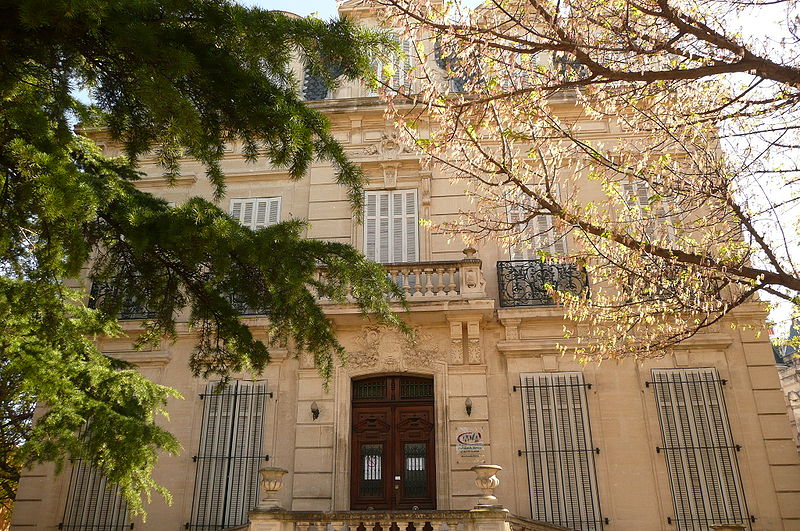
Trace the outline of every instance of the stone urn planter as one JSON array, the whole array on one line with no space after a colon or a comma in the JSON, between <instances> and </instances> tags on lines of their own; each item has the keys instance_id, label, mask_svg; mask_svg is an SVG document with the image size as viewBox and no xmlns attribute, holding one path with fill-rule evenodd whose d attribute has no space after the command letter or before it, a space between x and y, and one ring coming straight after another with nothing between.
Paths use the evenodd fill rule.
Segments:
<instances>
[{"instance_id":1,"label":"stone urn planter","mask_svg":"<svg viewBox=\"0 0 800 531\"><path fill-rule=\"evenodd\" d=\"M496 475L502 469L501 465L481 464L472 467L471 470L476 473L475 485L482 491L483 495L479 500L475 508L478 509L501 509L502 505L498 503L497 497L493 494L494 489L498 487L500 482Z\"/></svg>"},{"instance_id":2,"label":"stone urn planter","mask_svg":"<svg viewBox=\"0 0 800 531\"><path fill-rule=\"evenodd\" d=\"M283 488L283 477L288 471L282 468L270 467L259 468L261 496L257 509L262 510L278 510L282 509L277 498L277 493Z\"/></svg>"}]
</instances>

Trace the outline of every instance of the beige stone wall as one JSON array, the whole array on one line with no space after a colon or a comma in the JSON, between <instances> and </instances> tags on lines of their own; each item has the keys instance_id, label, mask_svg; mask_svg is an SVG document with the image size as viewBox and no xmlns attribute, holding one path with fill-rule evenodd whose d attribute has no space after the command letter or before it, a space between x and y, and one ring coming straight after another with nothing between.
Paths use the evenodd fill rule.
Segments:
<instances>
[{"instance_id":1,"label":"beige stone wall","mask_svg":"<svg viewBox=\"0 0 800 531\"><path fill-rule=\"evenodd\" d=\"M600 505L613 530L673 529L666 520L675 514L664 457L654 449L662 444L653 391L645 385L653 367L715 367L728 382L724 389L733 437L742 447L738 457L749 512L757 517L754 530L800 529L800 469L768 340L742 328L721 327L690 340L672 356L639 364L629 361L582 367L569 357L559 357L555 344L561 340L562 315L557 308L499 309L495 262L509 257L506 250L488 241L479 247L486 297L416 302L405 317L423 339L413 348L395 331L363 320L351 307L327 307L350 357L348 366L338 368L327 389L308 358L295 359L292 352L277 352L263 376L274 395L268 400L264 454L270 455L270 465L289 469L280 497L284 507L294 510L345 510L349 509L351 382L357 376L402 373L433 376L435 384L437 499L438 509L468 509L478 496L469 463L459 460L453 440L458 427L475 427L487 434L486 461L504 466L497 496L515 515L530 516L530 498L525 461L517 452L525 446L520 395L512 390L522 372L581 371L592 387L587 396L594 444L601 449L596 459ZM136 520L136 530L180 530L190 517L196 466L192 460L200 440L203 382L190 377L187 363L195 338L185 329L174 344L165 343L153 351L133 352L129 340L102 341L104 352L135 362L150 379L179 389L185 399L170 401L170 421L162 421L182 441L183 453L161 458L155 478L174 495L171 507L155 496L146 522ZM335 134L369 178L367 189L418 189L420 217L440 222L471 206L461 185L453 185L440 173L422 168L416 157L394 144L394 130L376 100L348 99L318 104L331 118ZM343 189L335 184L331 167L315 164L302 180L289 181L284 171L272 169L265 162L245 163L234 143L223 161L229 194L219 205L227 210L230 198L282 196L282 219L301 218L311 221L307 236L363 246L363 228L355 223ZM69 467L58 476L52 466L40 466L24 473L11 529L55 529L61 520L69 485ZM200 166L187 160L177 186L166 186L153 163L144 161L141 187L178 204L193 196L212 197ZM421 230L420 255L421 261L460 260L464 244ZM743 323L763 323L764 315L748 307L734 316ZM592 133L611 139L617 134L603 126ZM319 419L311 419L310 403L319 405ZM256 331L267 325L262 319L250 320ZM463 404L468 397L474 405L468 417ZM125 324L135 336L137 323Z\"/></svg>"}]
</instances>

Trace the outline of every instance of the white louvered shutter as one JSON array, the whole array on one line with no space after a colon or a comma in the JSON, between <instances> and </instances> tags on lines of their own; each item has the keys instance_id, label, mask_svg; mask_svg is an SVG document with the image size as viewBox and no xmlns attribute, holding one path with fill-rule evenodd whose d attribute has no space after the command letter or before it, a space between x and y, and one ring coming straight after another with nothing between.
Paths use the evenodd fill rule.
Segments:
<instances>
[{"instance_id":1,"label":"white louvered shutter","mask_svg":"<svg viewBox=\"0 0 800 531\"><path fill-rule=\"evenodd\" d=\"M404 191L405 227L406 238L404 243L405 247L405 261L410 262L414 262L419 260L419 247L418 236L419 232L418 207L417 193L416 190Z\"/></svg>"},{"instance_id":2,"label":"white louvered shutter","mask_svg":"<svg viewBox=\"0 0 800 531\"><path fill-rule=\"evenodd\" d=\"M658 449L664 456L668 470L675 509L674 523L679 530L706 530L713 524L743 524L749 528L749 518L737 458L738 446L732 436L723 394L722 380L715 368L695 368L691 369L652 369L653 386L664 445Z\"/></svg>"},{"instance_id":3,"label":"white louvered shutter","mask_svg":"<svg viewBox=\"0 0 800 531\"><path fill-rule=\"evenodd\" d=\"M366 192L365 197L364 234L364 253L366 257L372 260L377 260L377 225L378 221L377 206L378 197L376 193L372 192Z\"/></svg>"},{"instance_id":4,"label":"white louvered shutter","mask_svg":"<svg viewBox=\"0 0 800 531\"><path fill-rule=\"evenodd\" d=\"M273 225L280 221L280 211L281 197L272 197L270 198L236 199L231 200L230 209L230 214L234 219L238 220L241 224L254 230Z\"/></svg>"},{"instance_id":5,"label":"white louvered shutter","mask_svg":"<svg viewBox=\"0 0 800 531\"><path fill-rule=\"evenodd\" d=\"M419 260L417 190L403 190L393 191L366 192L365 203L364 240L364 252L366 257L379 263L402 262L413 262Z\"/></svg>"},{"instance_id":6,"label":"white louvered shutter","mask_svg":"<svg viewBox=\"0 0 800 531\"><path fill-rule=\"evenodd\" d=\"M561 372L557 373L530 373L520 374L528 476L531 500L532 518L578 530L594 531L603 529L603 519L600 509L594 460L595 452L591 434L585 382L581 372Z\"/></svg>"}]
</instances>

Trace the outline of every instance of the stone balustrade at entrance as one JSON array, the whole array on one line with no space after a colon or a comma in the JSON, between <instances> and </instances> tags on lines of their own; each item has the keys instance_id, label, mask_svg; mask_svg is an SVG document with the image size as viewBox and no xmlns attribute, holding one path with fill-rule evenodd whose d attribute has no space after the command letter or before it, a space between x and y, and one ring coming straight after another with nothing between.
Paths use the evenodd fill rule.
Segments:
<instances>
[{"instance_id":1,"label":"stone balustrade at entrance","mask_svg":"<svg viewBox=\"0 0 800 531\"><path fill-rule=\"evenodd\" d=\"M466 511L362 511L320 512L257 510L250 513L250 525L240 529L250 531L479 531L551 531L566 530L566 528L514 516L504 509Z\"/></svg>"}]
</instances>

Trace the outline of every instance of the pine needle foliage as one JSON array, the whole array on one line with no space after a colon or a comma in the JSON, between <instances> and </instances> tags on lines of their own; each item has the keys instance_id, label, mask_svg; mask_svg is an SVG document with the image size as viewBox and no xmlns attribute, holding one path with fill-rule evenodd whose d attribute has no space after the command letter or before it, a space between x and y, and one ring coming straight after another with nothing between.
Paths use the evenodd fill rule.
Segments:
<instances>
[{"instance_id":1,"label":"pine needle foliage","mask_svg":"<svg viewBox=\"0 0 800 531\"><path fill-rule=\"evenodd\" d=\"M271 338L312 354L323 376L330 376L335 359L345 355L315 297L319 294L343 303L350 290L363 311L399 325L385 298L402 296L380 268L348 245L303 239L304 221L291 221L254 232L241 226L211 201L197 197L176 208L136 188L138 157L155 153L167 179L175 179L187 154L204 164L218 200L225 195L225 179L220 167L226 141L240 141L249 160L263 159L300 179L314 160L329 161L357 212L361 212L363 176L332 137L326 118L302 103L289 63L296 53L332 86L331 64L343 78L357 78L369 70L369 55L388 43L385 35L356 28L349 20L323 21L239 6L225 0L0 0L0 203L0 375L9 422L14 411L22 415L17 437L5 440L3 486L14 484L17 467L43 461L87 460L118 485L134 512L143 512L143 500L154 490L170 496L150 478L159 453L180 451L178 441L156 420L177 392L146 380L134 369L105 356L93 342L96 337L122 334L116 315L130 298L154 312L138 339L140 345L176 336L179 315L187 310L199 340L190 365L193 374L225 380L234 372L258 372L269 362L271 343L255 339L230 300L242 301L270 319ZM101 127L125 148L123 157L105 158L93 142L74 133L76 121L84 128ZM69 280L88 276L110 288L90 309L86 287L71 288ZM30 405L41 405L36 423L31 422ZM91 106L74 97L79 90L89 94Z\"/></svg>"}]
</instances>

